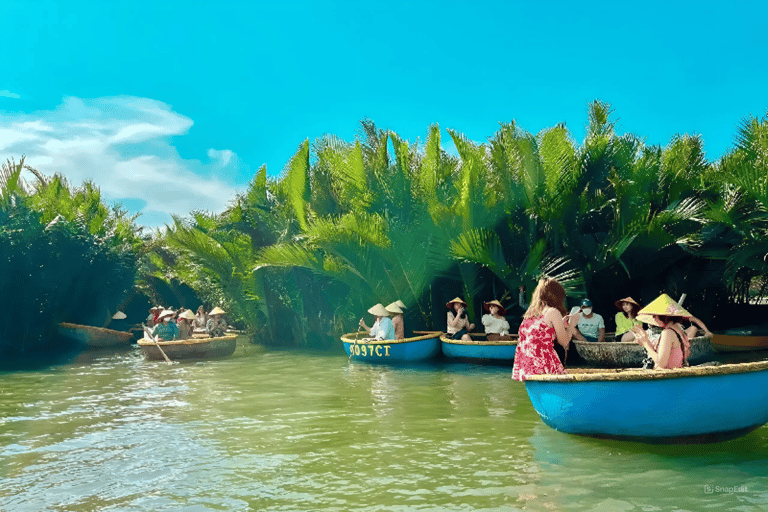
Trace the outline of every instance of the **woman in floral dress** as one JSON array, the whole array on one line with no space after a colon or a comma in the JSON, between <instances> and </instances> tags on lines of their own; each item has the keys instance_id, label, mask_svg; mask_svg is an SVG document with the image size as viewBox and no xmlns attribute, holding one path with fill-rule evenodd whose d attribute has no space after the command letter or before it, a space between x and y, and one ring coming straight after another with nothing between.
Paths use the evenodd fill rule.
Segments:
<instances>
[{"instance_id":1,"label":"woman in floral dress","mask_svg":"<svg viewBox=\"0 0 768 512\"><path fill-rule=\"evenodd\" d=\"M523 382L527 376L541 374L563 374L565 370L554 349L554 340L565 348L569 344L579 320L579 312L567 317L564 304L565 290L557 280L543 277L539 282L533 294L530 305L524 316L519 329L519 341L515 354L512 378Z\"/></svg>"}]
</instances>

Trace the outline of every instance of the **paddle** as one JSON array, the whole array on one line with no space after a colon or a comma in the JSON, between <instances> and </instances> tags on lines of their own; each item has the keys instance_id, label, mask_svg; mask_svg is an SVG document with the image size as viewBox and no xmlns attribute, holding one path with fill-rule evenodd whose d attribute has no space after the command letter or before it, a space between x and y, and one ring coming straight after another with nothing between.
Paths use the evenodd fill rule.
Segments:
<instances>
[{"instance_id":1,"label":"paddle","mask_svg":"<svg viewBox=\"0 0 768 512\"><path fill-rule=\"evenodd\" d=\"M172 362L165 353L160 346L155 336L151 333L146 325L142 324L145 334L149 339L153 341L155 345L158 349L165 360L169 364L173 363Z\"/></svg>"}]
</instances>

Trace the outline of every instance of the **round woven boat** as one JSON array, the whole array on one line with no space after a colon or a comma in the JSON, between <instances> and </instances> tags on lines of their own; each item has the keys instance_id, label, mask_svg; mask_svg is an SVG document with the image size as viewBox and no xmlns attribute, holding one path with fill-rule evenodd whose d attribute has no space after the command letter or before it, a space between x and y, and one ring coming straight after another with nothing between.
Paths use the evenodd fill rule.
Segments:
<instances>
[{"instance_id":1,"label":"round woven boat","mask_svg":"<svg viewBox=\"0 0 768 512\"><path fill-rule=\"evenodd\" d=\"M222 337L212 338L194 338L185 340L163 341L157 342L169 359L174 360L205 359L213 359L226 357L235 352L237 335L227 335ZM165 360L153 341L143 337L137 343L143 352L146 360Z\"/></svg>"},{"instance_id":2,"label":"round woven boat","mask_svg":"<svg viewBox=\"0 0 768 512\"><path fill-rule=\"evenodd\" d=\"M645 349L635 341L627 342L589 342L572 340L578 353L589 365L603 367L631 368L642 366L643 359L647 356ZM711 359L714 354L712 349L711 338L706 336L699 336L689 340L690 344L690 350L689 363L694 364Z\"/></svg>"},{"instance_id":3,"label":"round woven boat","mask_svg":"<svg viewBox=\"0 0 768 512\"><path fill-rule=\"evenodd\" d=\"M103 348L124 346L128 346L134 338L133 332L126 332L77 324L67 323L60 323L58 326L58 334L64 337L75 340L89 348Z\"/></svg>"}]
</instances>

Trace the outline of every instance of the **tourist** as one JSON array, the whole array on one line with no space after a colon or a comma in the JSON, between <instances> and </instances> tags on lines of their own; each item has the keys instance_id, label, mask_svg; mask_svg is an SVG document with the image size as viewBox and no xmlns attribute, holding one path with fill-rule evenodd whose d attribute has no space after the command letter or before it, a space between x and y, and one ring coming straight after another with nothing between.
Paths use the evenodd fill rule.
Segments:
<instances>
[{"instance_id":1,"label":"tourist","mask_svg":"<svg viewBox=\"0 0 768 512\"><path fill-rule=\"evenodd\" d=\"M623 342L630 342L635 340L635 336L632 328L636 325L642 326L642 322L636 319L638 312L642 307L630 297L615 301L615 305L619 311L615 317L616 328L615 335L615 340Z\"/></svg>"},{"instance_id":2,"label":"tourist","mask_svg":"<svg viewBox=\"0 0 768 512\"><path fill-rule=\"evenodd\" d=\"M605 324L602 316L593 312L592 301L587 298L582 301L580 310L580 318L575 336L579 341L603 342L605 337Z\"/></svg>"},{"instance_id":3,"label":"tourist","mask_svg":"<svg viewBox=\"0 0 768 512\"><path fill-rule=\"evenodd\" d=\"M165 309L161 306L156 306L149 308L149 315L147 318L147 325L151 328L158 324L158 315Z\"/></svg>"},{"instance_id":4,"label":"tourist","mask_svg":"<svg viewBox=\"0 0 768 512\"><path fill-rule=\"evenodd\" d=\"M391 314L381 303L378 303L367 310L368 312L374 316L375 320L373 326L369 329L362 318L359 320L359 325L368 331L369 331L370 339L381 340L395 340L395 329L391 319L389 318Z\"/></svg>"},{"instance_id":5,"label":"tourist","mask_svg":"<svg viewBox=\"0 0 768 512\"><path fill-rule=\"evenodd\" d=\"M195 327L198 329L205 329L207 322L207 316L202 305L200 305L195 316Z\"/></svg>"},{"instance_id":6,"label":"tourist","mask_svg":"<svg viewBox=\"0 0 768 512\"><path fill-rule=\"evenodd\" d=\"M577 331L576 326L580 316L578 312L568 316L564 305L565 297L565 290L557 280L549 278L542 278L533 293L529 307L524 316L519 331L519 342L515 354L512 378L523 382L527 376L541 374L563 374L565 370L554 348L555 341L566 350L571 339Z\"/></svg>"},{"instance_id":7,"label":"tourist","mask_svg":"<svg viewBox=\"0 0 768 512\"><path fill-rule=\"evenodd\" d=\"M486 337L488 341L510 340L514 339L509 334L510 327L504 315L506 315L506 310L498 300L483 303L483 309L489 313L482 316L481 321L484 327Z\"/></svg>"},{"instance_id":8,"label":"tourist","mask_svg":"<svg viewBox=\"0 0 768 512\"><path fill-rule=\"evenodd\" d=\"M195 316L193 312L187 309L179 315L178 323L178 327L179 331L178 339L183 340L192 338L194 328L193 321L195 320Z\"/></svg>"},{"instance_id":9,"label":"tourist","mask_svg":"<svg viewBox=\"0 0 768 512\"><path fill-rule=\"evenodd\" d=\"M175 322L171 322L174 312L171 310L165 309L160 312L157 318L159 323L150 331L152 335L156 337L158 341L170 341L178 337L179 333L179 329Z\"/></svg>"},{"instance_id":10,"label":"tourist","mask_svg":"<svg viewBox=\"0 0 768 512\"><path fill-rule=\"evenodd\" d=\"M401 301L397 301L389 304L385 308L389 313L393 315L391 319L393 326L395 335L394 338L396 340L400 340L404 339L404 329L403 312L401 308L397 303Z\"/></svg>"},{"instance_id":11,"label":"tourist","mask_svg":"<svg viewBox=\"0 0 768 512\"><path fill-rule=\"evenodd\" d=\"M467 305L461 298L457 297L445 304L450 311L447 312L447 333L453 340L472 341L468 331L472 331L476 326L469 321L466 310Z\"/></svg>"},{"instance_id":12,"label":"tourist","mask_svg":"<svg viewBox=\"0 0 768 512\"><path fill-rule=\"evenodd\" d=\"M180 324L182 320L182 315L186 310L186 308L182 307L180 307L178 311L175 313L177 314L176 319L177 324Z\"/></svg>"},{"instance_id":13,"label":"tourist","mask_svg":"<svg viewBox=\"0 0 768 512\"><path fill-rule=\"evenodd\" d=\"M223 317L225 311L217 306L212 309L209 313L206 325L206 331L210 336L211 338L224 336L227 328L227 324Z\"/></svg>"},{"instance_id":14,"label":"tourist","mask_svg":"<svg viewBox=\"0 0 768 512\"><path fill-rule=\"evenodd\" d=\"M639 311L637 317L639 321L660 327L662 331L659 337L650 340L642 327L637 325L632 328L638 343L644 347L654 364L654 369L661 369L679 368L686 366L690 351L689 338L687 334L679 323L682 319L691 319L692 315L666 294L662 295Z\"/></svg>"}]
</instances>

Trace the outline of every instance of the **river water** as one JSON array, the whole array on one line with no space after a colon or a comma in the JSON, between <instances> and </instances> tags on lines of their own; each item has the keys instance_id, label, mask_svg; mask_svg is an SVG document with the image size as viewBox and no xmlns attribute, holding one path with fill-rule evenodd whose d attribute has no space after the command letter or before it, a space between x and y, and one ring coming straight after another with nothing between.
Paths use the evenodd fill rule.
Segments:
<instances>
[{"instance_id":1,"label":"river water","mask_svg":"<svg viewBox=\"0 0 768 512\"><path fill-rule=\"evenodd\" d=\"M109 511L384 510L516 510L641 511L686 510L749 511L768 510L768 426L727 443L691 446L657 446L579 437L560 433L544 425L531 406L523 384L510 380L510 368L446 363L401 367L349 363L340 346L338 354L262 350L241 346L232 358L220 361L180 363L145 362L136 348L120 352L85 353L71 362L34 371L0 373L0 511Z\"/></svg>"}]
</instances>

